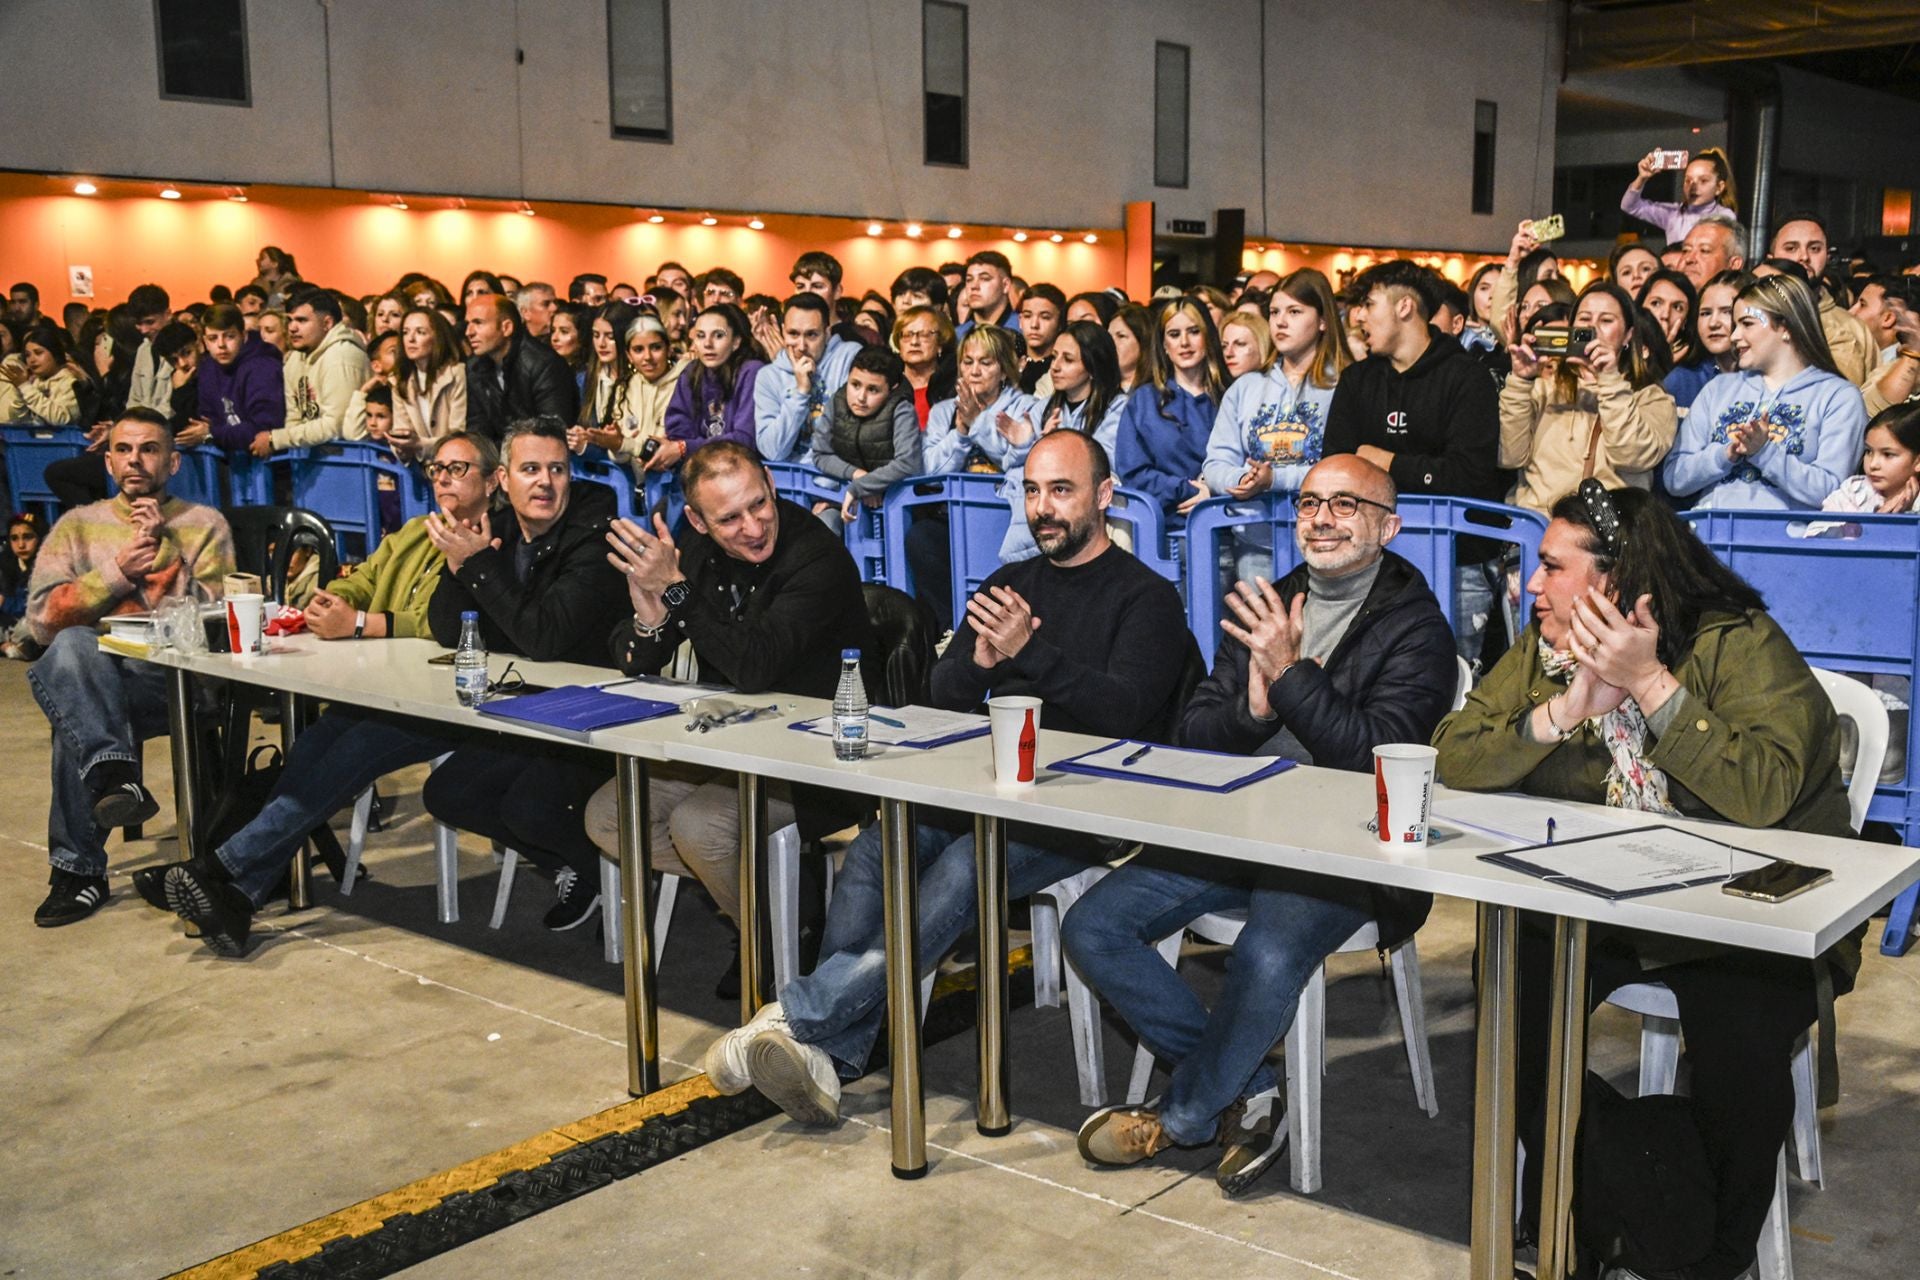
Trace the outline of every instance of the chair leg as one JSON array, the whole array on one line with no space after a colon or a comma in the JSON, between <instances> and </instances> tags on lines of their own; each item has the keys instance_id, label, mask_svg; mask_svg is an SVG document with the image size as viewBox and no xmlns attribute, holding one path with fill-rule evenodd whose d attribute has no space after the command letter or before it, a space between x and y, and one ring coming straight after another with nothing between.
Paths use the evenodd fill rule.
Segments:
<instances>
[{"instance_id":1,"label":"chair leg","mask_svg":"<svg viewBox=\"0 0 1920 1280\"><path fill-rule=\"evenodd\" d=\"M1649 1015L1643 1016L1639 1080L1639 1096L1669 1095L1675 1091L1680 1047L1680 1028L1678 1020Z\"/></svg>"},{"instance_id":2,"label":"chair leg","mask_svg":"<svg viewBox=\"0 0 1920 1280\"><path fill-rule=\"evenodd\" d=\"M1036 895L1028 900L1032 925L1031 946L1034 993L1034 1008L1057 1008L1061 1005L1063 960L1059 937L1059 921L1064 909L1053 897Z\"/></svg>"},{"instance_id":3,"label":"chair leg","mask_svg":"<svg viewBox=\"0 0 1920 1280\"><path fill-rule=\"evenodd\" d=\"M1793 1273L1787 1197L1786 1168L1786 1154L1784 1146L1778 1157L1774 1196L1757 1245L1759 1280L1792 1280Z\"/></svg>"},{"instance_id":4,"label":"chair leg","mask_svg":"<svg viewBox=\"0 0 1920 1280\"><path fill-rule=\"evenodd\" d=\"M1824 1190L1824 1185L1817 1097L1817 1065L1811 1032L1802 1035L1796 1044L1791 1064L1795 1097L1795 1108L1791 1139L1796 1158L1798 1176L1804 1181Z\"/></svg>"},{"instance_id":5,"label":"chair leg","mask_svg":"<svg viewBox=\"0 0 1920 1280\"><path fill-rule=\"evenodd\" d=\"M1153 1052L1143 1043L1137 1046L1134 1062L1127 1089L1126 1100L1129 1105L1138 1105L1144 1101L1150 1084L1155 1061ZM1184 938L1184 929L1170 935L1156 944L1156 948L1170 967L1177 969L1181 945Z\"/></svg>"},{"instance_id":6,"label":"chair leg","mask_svg":"<svg viewBox=\"0 0 1920 1280\"><path fill-rule=\"evenodd\" d=\"M655 965L658 966L666 944L668 933L682 878L673 874L663 874L656 896L653 945Z\"/></svg>"},{"instance_id":7,"label":"chair leg","mask_svg":"<svg viewBox=\"0 0 1920 1280\"><path fill-rule=\"evenodd\" d=\"M435 821L433 834L437 869L438 918L441 924L453 924L459 921L457 832L446 824Z\"/></svg>"},{"instance_id":8,"label":"chair leg","mask_svg":"<svg viewBox=\"0 0 1920 1280\"><path fill-rule=\"evenodd\" d=\"M144 824L136 823L122 827L122 838L124 842L140 841L144 836ZM133 746L135 770L140 777L144 778L144 740L136 739Z\"/></svg>"},{"instance_id":9,"label":"chair leg","mask_svg":"<svg viewBox=\"0 0 1920 1280\"><path fill-rule=\"evenodd\" d=\"M497 930L502 927L519 861L518 852L510 848L500 848L501 861L494 907L490 922L490 928Z\"/></svg>"},{"instance_id":10,"label":"chair leg","mask_svg":"<svg viewBox=\"0 0 1920 1280\"><path fill-rule=\"evenodd\" d=\"M1098 996L1069 960L1065 966L1063 979L1078 1078L1080 1101L1086 1107L1100 1107L1105 1101L1105 1075L1104 1042Z\"/></svg>"},{"instance_id":11,"label":"chair leg","mask_svg":"<svg viewBox=\"0 0 1920 1280\"><path fill-rule=\"evenodd\" d=\"M1290 1140L1291 1184L1296 1191L1311 1195L1321 1188L1320 1110L1325 1051L1325 964L1318 967L1303 989L1292 1026L1285 1039L1287 1106Z\"/></svg>"},{"instance_id":12,"label":"chair leg","mask_svg":"<svg viewBox=\"0 0 1920 1280\"><path fill-rule=\"evenodd\" d=\"M773 832L767 842L768 905L772 936L775 991L781 990L799 974L800 864L801 845L797 825L790 824Z\"/></svg>"},{"instance_id":13,"label":"chair leg","mask_svg":"<svg viewBox=\"0 0 1920 1280\"><path fill-rule=\"evenodd\" d=\"M602 924L603 955L606 962L616 965L622 963L621 938L623 903L621 893L618 862L601 856L599 863Z\"/></svg>"},{"instance_id":14,"label":"chair leg","mask_svg":"<svg viewBox=\"0 0 1920 1280\"><path fill-rule=\"evenodd\" d=\"M1438 1116L1438 1104L1425 1019L1421 971L1415 941L1410 938L1390 954L1396 995L1399 1005L1402 1031L1413 1080L1416 1102L1430 1118Z\"/></svg>"},{"instance_id":15,"label":"chair leg","mask_svg":"<svg viewBox=\"0 0 1920 1280\"><path fill-rule=\"evenodd\" d=\"M345 857L345 869L338 890L341 896L349 896L358 877L368 831L374 794L373 786L369 786L357 797L352 811Z\"/></svg>"}]
</instances>

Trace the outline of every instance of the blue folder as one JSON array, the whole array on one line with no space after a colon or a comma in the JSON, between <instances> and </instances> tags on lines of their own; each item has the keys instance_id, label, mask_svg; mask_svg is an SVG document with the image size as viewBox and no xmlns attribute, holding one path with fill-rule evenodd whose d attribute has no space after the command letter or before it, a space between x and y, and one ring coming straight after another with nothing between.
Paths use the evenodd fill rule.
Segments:
<instances>
[{"instance_id":1,"label":"blue folder","mask_svg":"<svg viewBox=\"0 0 1920 1280\"><path fill-rule=\"evenodd\" d=\"M518 721L584 741L595 730L648 720L676 712L679 708L672 702L628 697L591 686L563 686L546 691L484 702L478 709L481 714Z\"/></svg>"},{"instance_id":2,"label":"blue folder","mask_svg":"<svg viewBox=\"0 0 1920 1280\"><path fill-rule=\"evenodd\" d=\"M1046 767L1056 771L1223 794L1232 792L1295 767L1296 761L1274 756L1265 767L1227 784L1215 785L1167 778L1142 771L1138 772L1083 763L1088 757L1104 753L1121 744L1116 741L1087 753L1052 763ZM1247 759L1234 753L1205 751L1193 748L1174 748L1156 744L1133 743L1138 746L1152 745L1154 752L1177 752L1194 755L1231 756L1236 759Z\"/></svg>"}]
</instances>

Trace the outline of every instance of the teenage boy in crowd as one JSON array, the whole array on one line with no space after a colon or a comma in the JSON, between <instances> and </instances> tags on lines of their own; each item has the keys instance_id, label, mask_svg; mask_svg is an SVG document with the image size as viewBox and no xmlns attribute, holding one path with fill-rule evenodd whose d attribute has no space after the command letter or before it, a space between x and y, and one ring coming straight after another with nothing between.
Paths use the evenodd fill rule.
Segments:
<instances>
[{"instance_id":1,"label":"teenage boy in crowd","mask_svg":"<svg viewBox=\"0 0 1920 1280\"><path fill-rule=\"evenodd\" d=\"M777 356L759 371L754 387L755 439L762 458L783 463L803 459L811 445L816 423L837 391L844 385L854 357L863 348L830 332L833 323L830 303L818 292L801 291L785 301L777 338L772 332L773 318L763 317L760 343L777 342Z\"/></svg>"},{"instance_id":2,"label":"teenage boy in crowd","mask_svg":"<svg viewBox=\"0 0 1920 1280\"><path fill-rule=\"evenodd\" d=\"M247 452L260 433L270 434L284 425L287 405L281 353L245 326L246 317L236 304L215 304L205 314L203 334L206 355L198 374L198 420L207 427L215 444L234 453Z\"/></svg>"},{"instance_id":3,"label":"teenage boy in crowd","mask_svg":"<svg viewBox=\"0 0 1920 1280\"><path fill-rule=\"evenodd\" d=\"M172 318L170 299L166 291L156 284L143 284L131 290L126 303L127 311L142 339L135 357L128 393L127 406L146 407L166 417L171 411L171 371L166 361L153 350L153 339Z\"/></svg>"},{"instance_id":4,"label":"teenage boy in crowd","mask_svg":"<svg viewBox=\"0 0 1920 1280\"><path fill-rule=\"evenodd\" d=\"M1025 358L1019 374L1019 386L1023 392L1045 401L1052 393L1051 381L1046 378L1052 362L1053 347L1063 328L1066 309L1065 294L1053 284L1043 282L1032 286L1023 295L1018 312L1020 329L1025 345ZM1045 390L1040 389L1045 380Z\"/></svg>"},{"instance_id":5,"label":"teenage boy in crowd","mask_svg":"<svg viewBox=\"0 0 1920 1280\"><path fill-rule=\"evenodd\" d=\"M1020 319L1009 298L1012 276L1011 264L1004 254L991 250L983 250L969 256L963 269L967 306L966 318L956 327L956 340L964 339L975 323L997 324L1018 334L1020 330Z\"/></svg>"},{"instance_id":6,"label":"teenage boy in crowd","mask_svg":"<svg viewBox=\"0 0 1920 1280\"><path fill-rule=\"evenodd\" d=\"M331 442L345 437L347 414L354 392L368 380L370 367L364 338L346 322L339 298L329 290L306 286L291 299L287 320L290 349L282 367L285 396L285 421L281 427L256 433L249 447L254 456L263 458L286 450Z\"/></svg>"}]
</instances>

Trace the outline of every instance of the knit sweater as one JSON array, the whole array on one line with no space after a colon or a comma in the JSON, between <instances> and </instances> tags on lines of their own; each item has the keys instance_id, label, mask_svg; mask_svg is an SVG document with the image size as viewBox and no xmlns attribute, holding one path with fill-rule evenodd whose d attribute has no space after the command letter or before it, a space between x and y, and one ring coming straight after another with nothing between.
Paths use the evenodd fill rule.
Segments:
<instances>
[{"instance_id":1,"label":"knit sweater","mask_svg":"<svg viewBox=\"0 0 1920 1280\"><path fill-rule=\"evenodd\" d=\"M428 540L425 515L406 522L400 529L384 537L371 555L351 574L329 583L325 589L359 611L392 614L391 637L402 638L429 636L428 609L445 564L445 556Z\"/></svg>"},{"instance_id":2,"label":"knit sweater","mask_svg":"<svg viewBox=\"0 0 1920 1280\"><path fill-rule=\"evenodd\" d=\"M28 620L36 641L47 646L59 631L74 626L91 626L108 615L151 611L164 600L191 595L204 603L221 599L225 576L234 570L233 542L225 517L214 508L171 497L162 500L159 546L152 569L140 580L130 580L117 563L120 553L138 535L125 494L73 509L52 528L36 560L29 590Z\"/></svg>"}]
</instances>

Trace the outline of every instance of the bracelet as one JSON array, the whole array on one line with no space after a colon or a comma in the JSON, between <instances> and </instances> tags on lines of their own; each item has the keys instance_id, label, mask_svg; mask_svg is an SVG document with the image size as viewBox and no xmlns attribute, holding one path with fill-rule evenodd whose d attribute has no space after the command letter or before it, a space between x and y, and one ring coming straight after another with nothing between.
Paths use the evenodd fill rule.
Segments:
<instances>
[{"instance_id":1,"label":"bracelet","mask_svg":"<svg viewBox=\"0 0 1920 1280\"><path fill-rule=\"evenodd\" d=\"M650 625L641 623L636 615L634 619L633 628L636 636L642 639L654 639L666 632L668 624L665 620L657 625Z\"/></svg>"},{"instance_id":2,"label":"bracelet","mask_svg":"<svg viewBox=\"0 0 1920 1280\"><path fill-rule=\"evenodd\" d=\"M1552 713L1552 704L1555 698L1549 698L1543 704L1551 731L1555 734L1554 742L1562 742L1572 736L1574 729L1563 729L1559 726Z\"/></svg>"},{"instance_id":3,"label":"bracelet","mask_svg":"<svg viewBox=\"0 0 1920 1280\"><path fill-rule=\"evenodd\" d=\"M1920 362L1920 350L1909 348L1903 345L1898 350L1899 357L1918 362Z\"/></svg>"},{"instance_id":4,"label":"bracelet","mask_svg":"<svg viewBox=\"0 0 1920 1280\"><path fill-rule=\"evenodd\" d=\"M367 615L366 611L361 610L356 612L356 617L353 638L360 639L364 637Z\"/></svg>"}]
</instances>

